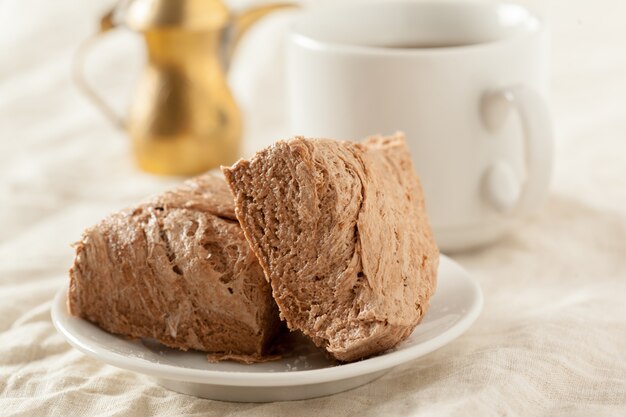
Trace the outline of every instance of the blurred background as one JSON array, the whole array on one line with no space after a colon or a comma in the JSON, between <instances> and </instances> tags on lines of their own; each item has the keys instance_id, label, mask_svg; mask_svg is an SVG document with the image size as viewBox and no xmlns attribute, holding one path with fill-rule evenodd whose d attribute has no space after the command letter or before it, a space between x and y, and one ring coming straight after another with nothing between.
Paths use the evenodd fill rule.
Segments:
<instances>
[{"instance_id":1,"label":"blurred background","mask_svg":"<svg viewBox=\"0 0 626 417\"><path fill-rule=\"evenodd\" d=\"M82 42L97 31L100 17L116 3L108 0L84 2L64 0L5 0L0 3L0 201L0 258L18 268L34 268L35 264L68 266L71 254L68 244L78 238L82 229L107 213L178 182L178 178L153 176L138 170L133 160L127 135L113 126L76 87L72 80L72 60ZM551 105L556 131L556 164L553 189L561 193L575 195L583 185L589 204L610 208L626 197L623 172L615 172L622 164L623 153L609 150L622 144L626 136L626 34L623 28L626 3L618 0L604 0L595 2L556 0L548 1L526 0L520 2L546 18L550 24L552 35ZM285 105L284 34L295 11L274 12L250 29L235 54L227 79L243 115L244 154L248 155L259 148L291 134L287 124L288 110ZM87 79L120 114L126 114L136 81L145 62L145 47L141 35L122 29L106 34L87 56L85 70ZM265 3L256 1L230 0L227 5L236 11ZM59 244L37 248L37 242L47 242L50 234ZM591 186L597 183L604 184L601 188ZM1 245L10 239L14 244Z\"/></svg>"}]
</instances>

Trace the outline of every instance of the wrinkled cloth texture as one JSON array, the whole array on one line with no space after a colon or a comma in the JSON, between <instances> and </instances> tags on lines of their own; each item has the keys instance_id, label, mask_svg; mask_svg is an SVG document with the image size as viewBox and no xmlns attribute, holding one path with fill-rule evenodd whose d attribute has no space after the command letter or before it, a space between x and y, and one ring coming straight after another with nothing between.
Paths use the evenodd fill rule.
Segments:
<instances>
[{"instance_id":1,"label":"wrinkled cloth texture","mask_svg":"<svg viewBox=\"0 0 626 417\"><path fill-rule=\"evenodd\" d=\"M523 0L551 21L553 54L551 103L556 129L556 157L552 193L544 208L499 242L486 248L452 256L481 282L486 306L475 325L457 340L431 354L397 368L368 385L332 396L302 401L262 404L237 404L200 399L168 391L148 377L108 366L71 348L55 330L50 319L51 297L67 283L73 253L70 244L79 239L82 230L112 212L179 183L180 179L151 176L135 169L126 136L115 128L76 90L71 79L71 59L80 41L96 30L97 20L112 2L5 0L0 3L0 285L0 416L148 416L195 415L280 416L406 415L415 416L626 416L626 111L626 30L622 24L626 3L620 1L586 2ZM274 15L251 30L238 51L229 79L246 118L245 154L289 135L284 97L283 36L290 14ZM106 37L87 60L88 77L122 114L144 58L139 38L121 30ZM252 2L232 1L231 5L240 8Z\"/></svg>"}]
</instances>

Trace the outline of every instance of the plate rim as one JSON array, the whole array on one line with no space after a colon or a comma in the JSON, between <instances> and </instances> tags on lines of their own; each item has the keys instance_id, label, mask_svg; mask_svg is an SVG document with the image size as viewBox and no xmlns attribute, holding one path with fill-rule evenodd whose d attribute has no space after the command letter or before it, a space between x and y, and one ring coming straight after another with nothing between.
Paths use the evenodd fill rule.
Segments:
<instances>
[{"instance_id":1,"label":"plate rim","mask_svg":"<svg viewBox=\"0 0 626 417\"><path fill-rule=\"evenodd\" d=\"M357 377L383 371L416 359L442 347L459 337L475 322L483 308L484 301L482 291L478 283L468 272L452 259L442 254L439 263L447 263L471 286L473 303L467 313L448 330L428 340L404 350L397 350L363 360L332 367L309 370L303 370L284 372L261 372L206 370L181 367L168 364L156 363L140 358L127 356L96 345L91 345L69 330L62 322L62 316L68 316L67 311L60 313L58 305L66 305L67 284L55 294L51 308L51 316L54 328L74 347L85 354L113 366L151 376L173 380L206 384L257 387L305 385L323 383Z\"/></svg>"}]
</instances>

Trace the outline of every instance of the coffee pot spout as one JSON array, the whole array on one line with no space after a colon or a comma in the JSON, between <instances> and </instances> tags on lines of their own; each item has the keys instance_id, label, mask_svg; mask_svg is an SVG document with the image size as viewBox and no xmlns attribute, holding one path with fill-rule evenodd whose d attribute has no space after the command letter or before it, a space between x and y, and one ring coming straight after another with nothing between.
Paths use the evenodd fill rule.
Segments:
<instances>
[{"instance_id":1,"label":"coffee pot spout","mask_svg":"<svg viewBox=\"0 0 626 417\"><path fill-rule=\"evenodd\" d=\"M228 26L224 29L224 33L222 39L222 61L225 69L229 69L232 57L239 43L243 36L254 24L267 15L275 11L298 7L296 3L275 3L273 4L265 5L254 7L234 16Z\"/></svg>"}]
</instances>

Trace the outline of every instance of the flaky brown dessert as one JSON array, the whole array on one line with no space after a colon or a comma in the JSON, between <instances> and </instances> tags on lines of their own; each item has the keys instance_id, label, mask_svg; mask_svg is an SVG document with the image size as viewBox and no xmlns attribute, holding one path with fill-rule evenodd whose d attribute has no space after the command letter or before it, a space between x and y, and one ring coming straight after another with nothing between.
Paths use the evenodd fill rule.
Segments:
<instances>
[{"instance_id":1,"label":"flaky brown dessert","mask_svg":"<svg viewBox=\"0 0 626 417\"><path fill-rule=\"evenodd\" d=\"M423 318L435 288L439 255L426 214L421 186L413 167L403 134L388 137L373 137L361 143L299 137L277 143L259 152L249 160L241 160L223 171L235 198L236 215L272 286L274 298L289 328L300 330L339 361L352 361L385 351L406 338Z\"/></svg>"},{"instance_id":2,"label":"flaky brown dessert","mask_svg":"<svg viewBox=\"0 0 626 417\"><path fill-rule=\"evenodd\" d=\"M271 294L271 290L234 214L234 202L223 179L205 175L186 182L178 188L136 206L111 215L85 232L79 242L75 244L76 256L70 271L68 306L70 313L83 318L110 332L135 338L152 338L165 345L183 350L195 349L211 353L210 359L228 358L249 362L261 358L279 328L278 310Z\"/></svg>"}]
</instances>

